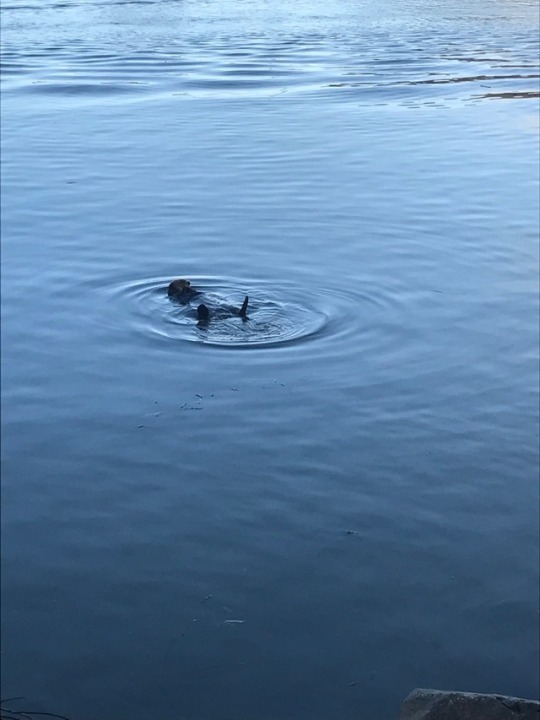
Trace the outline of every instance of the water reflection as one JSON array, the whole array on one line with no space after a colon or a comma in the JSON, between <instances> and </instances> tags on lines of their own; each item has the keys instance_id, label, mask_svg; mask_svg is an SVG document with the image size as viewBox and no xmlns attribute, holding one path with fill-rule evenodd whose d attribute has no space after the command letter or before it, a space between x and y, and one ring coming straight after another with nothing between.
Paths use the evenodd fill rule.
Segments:
<instances>
[{"instance_id":1,"label":"water reflection","mask_svg":"<svg viewBox=\"0 0 540 720\"><path fill-rule=\"evenodd\" d=\"M540 92L536 91L523 91L521 92L511 92L489 93L483 93L480 97L488 99L490 98L507 99L515 99L540 98Z\"/></svg>"},{"instance_id":2,"label":"water reflection","mask_svg":"<svg viewBox=\"0 0 540 720\"><path fill-rule=\"evenodd\" d=\"M477 84L487 80L503 85L504 97L523 97L524 84L539 76L533 73L495 74L497 68L511 67L538 68L537 54L517 15L508 32L515 35L503 47L496 32L487 36L483 48L473 26L456 33L455 18L440 19L436 33L412 23L396 37L371 16L349 17L350 27L344 26L345 16L329 16L326 34L314 30L322 18L309 14L307 5L301 3L286 23L277 10L267 18L278 25L273 31L257 25L260 16L249 16L237 8L238 18L218 18L220 31L212 34L192 3L136 2L133 16L109 17L112 3L62 3L62 7L71 10L60 30L64 32L83 18L103 30L76 41L51 42L49 31L58 29L56 5L24 6L37 10L42 24L42 39L25 48L17 41L17 24L11 31L10 18L22 6L6 6L1 76L4 92L19 91L45 93L85 98L107 94L138 93L150 97L165 93L179 97L274 96L278 93L316 93L325 88L349 87L365 90L364 102L384 101L398 103L483 99ZM151 47L139 33L118 43L117 32L124 33L123 22L137 29L141 21L150 21L160 27L159 45ZM446 94L427 95L427 91L405 99L398 88L403 85L447 85ZM463 62L475 66L475 72L464 77L457 71ZM461 83L472 85L465 91L451 86ZM149 19L145 13L150 6L158 14ZM177 33L171 31L171 23L182 22ZM301 19L308 23L303 32L297 28ZM116 3L118 10L127 3ZM204 8L212 11L212 3Z\"/></svg>"}]
</instances>

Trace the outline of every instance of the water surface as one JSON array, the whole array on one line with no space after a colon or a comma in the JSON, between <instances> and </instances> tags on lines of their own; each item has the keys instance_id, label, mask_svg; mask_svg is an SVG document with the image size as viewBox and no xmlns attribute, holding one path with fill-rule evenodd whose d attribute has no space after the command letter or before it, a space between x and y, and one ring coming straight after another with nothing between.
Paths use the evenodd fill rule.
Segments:
<instances>
[{"instance_id":1,"label":"water surface","mask_svg":"<svg viewBox=\"0 0 540 720\"><path fill-rule=\"evenodd\" d=\"M538 8L534 2L421 2L309 3L140 0L136 2L27 0L2 6L2 222L3 696L25 695L27 708L62 713L73 719L314 720L396 717L401 699L417 686L538 696ZM192 310L169 303L165 288L173 277L188 277L215 304L240 304L246 293L252 298L249 322L228 319L198 330Z\"/></svg>"}]
</instances>

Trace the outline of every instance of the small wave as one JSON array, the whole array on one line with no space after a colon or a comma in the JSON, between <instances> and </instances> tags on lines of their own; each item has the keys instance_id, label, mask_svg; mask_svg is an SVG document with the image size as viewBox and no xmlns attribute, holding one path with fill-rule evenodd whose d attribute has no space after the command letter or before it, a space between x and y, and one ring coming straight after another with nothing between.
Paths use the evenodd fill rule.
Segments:
<instances>
[{"instance_id":1,"label":"small wave","mask_svg":"<svg viewBox=\"0 0 540 720\"><path fill-rule=\"evenodd\" d=\"M462 53L458 44L414 34L398 42L385 35L341 37L296 33L279 37L266 37L230 34L184 36L181 43L162 42L158 47L135 47L127 43L120 51L109 42L84 42L66 45L37 44L21 52L7 42L3 50L5 91L11 90L86 97L131 93L143 90L147 95L155 92L204 98L213 97L274 96L285 92L331 94L332 99L359 101L369 103L428 103L434 100L475 99L485 97L477 88L486 82L504 85L504 97L519 97L538 76L534 72L538 64L523 39L513 51L491 47L472 49L464 39ZM524 74L507 72L511 67L532 70ZM464 62L470 72L463 73Z\"/></svg>"},{"instance_id":2,"label":"small wave","mask_svg":"<svg viewBox=\"0 0 540 720\"><path fill-rule=\"evenodd\" d=\"M508 92L490 93L484 93L477 97L485 99L527 99L531 98L535 99L540 98L540 91L520 91L512 92Z\"/></svg>"},{"instance_id":3,"label":"small wave","mask_svg":"<svg viewBox=\"0 0 540 720\"><path fill-rule=\"evenodd\" d=\"M115 83L111 82L93 83L75 83L71 82L59 83L53 83L41 81L37 81L32 83L31 87L34 92L46 94L74 96L116 95L122 93L131 93L139 91L142 83Z\"/></svg>"}]
</instances>

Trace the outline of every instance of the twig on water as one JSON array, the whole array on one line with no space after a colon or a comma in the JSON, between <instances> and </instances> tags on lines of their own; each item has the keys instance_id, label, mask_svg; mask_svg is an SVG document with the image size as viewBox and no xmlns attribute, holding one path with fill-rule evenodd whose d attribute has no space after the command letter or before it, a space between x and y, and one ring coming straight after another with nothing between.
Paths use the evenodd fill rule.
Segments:
<instances>
[{"instance_id":1,"label":"twig on water","mask_svg":"<svg viewBox=\"0 0 540 720\"><path fill-rule=\"evenodd\" d=\"M1 720L19 720L20 718L24 718L28 720L32 720L31 716L28 715L21 711L6 710L2 708L0 711L2 713L0 716ZM6 715L3 713L7 712L10 714Z\"/></svg>"},{"instance_id":2,"label":"twig on water","mask_svg":"<svg viewBox=\"0 0 540 720\"><path fill-rule=\"evenodd\" d=\"M22 710L18 710L4 707L5 703L12 702L25 698L21 697L19 698L11 698L0 701L0 720L34 720L35 716L44 716L54 718L58 720L70 720L65 716L49 712L45 712Z\"/></svg>"}]
</instances>

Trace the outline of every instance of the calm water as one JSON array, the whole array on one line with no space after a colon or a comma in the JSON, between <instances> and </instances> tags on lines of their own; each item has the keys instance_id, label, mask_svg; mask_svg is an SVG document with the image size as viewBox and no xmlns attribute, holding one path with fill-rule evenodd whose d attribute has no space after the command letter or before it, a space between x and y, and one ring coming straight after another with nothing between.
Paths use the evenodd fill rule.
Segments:
<instances>
[{"instance_id":1,"label":"calm water","mask_svg":"<svg viewBox=\"0 0 540 720\"><path fill-rule=\"evenodd\" d=\"M538 166L538 8L535 0L421 0L357 1L94 0L4 0L2 11L2 228L3 478L2 695L26 697L25 708L62 713L74 720L392 720L404 696L415 686L538 695ZM229 318L200 331L188 311L167 301L166 286L173 277L189 277L213 303L252 299L249 322Z\"/></svg>"}]
</instances>

